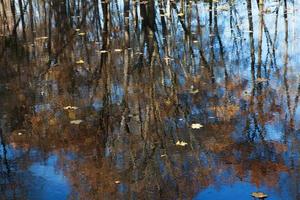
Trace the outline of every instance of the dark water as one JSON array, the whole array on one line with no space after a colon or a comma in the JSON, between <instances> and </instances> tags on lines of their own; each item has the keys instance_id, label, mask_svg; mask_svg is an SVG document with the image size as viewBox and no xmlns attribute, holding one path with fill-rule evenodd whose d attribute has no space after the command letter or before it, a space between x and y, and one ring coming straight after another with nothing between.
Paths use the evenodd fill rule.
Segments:
<instances>
[{"instance_id":1,"label":"dark water","mask_svg":"<svg viewBox=\"0 0 300 200\"><path fill-rule=\"evenodd\" d=\"M74 0L70 1L41 0L15 1L11 4L4 0L0 4L0 107L1 142L0 153L0 199L196 199L203 200L252 199L251 194L259 191L267 194L269 200L300 200L300 109L299 104L300 84L299 33L300 5L298 0L267 0L258 2L249 0L233 1L123 1Z\"/></svg>"}]
</instances>

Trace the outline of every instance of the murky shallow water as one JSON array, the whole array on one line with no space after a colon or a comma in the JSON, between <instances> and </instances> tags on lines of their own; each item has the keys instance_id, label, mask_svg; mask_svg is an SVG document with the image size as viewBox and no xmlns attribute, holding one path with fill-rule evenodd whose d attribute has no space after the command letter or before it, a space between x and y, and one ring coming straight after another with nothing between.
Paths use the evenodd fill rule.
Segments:
<instances>
[{"instance_id":1,"label":"murky shallow water","mask_svg":"<svg viewBox=\"0 0 300 200\"><path fill-rule=\"evenodd\" d=\"M259 8L256 1L243 1L234 3L229 1L201 1L177 3L150 1L146 3L117 1L108 3L95 1L68 1L54 2L32 0L25 5L24 22L20 16L19 4L16 3L17 32L13 31L14 25L13 14L7 1L1 9L0 48L0 118L1 126L0 177L0 199L206 199L252 199L251 192L261 191L268 195L268 199L300 199L300 134L300 108L298 104L300 91L299 66L299 14L300 4L296 1L264 1L264 5Z\"/></svg>"}]
</instances>

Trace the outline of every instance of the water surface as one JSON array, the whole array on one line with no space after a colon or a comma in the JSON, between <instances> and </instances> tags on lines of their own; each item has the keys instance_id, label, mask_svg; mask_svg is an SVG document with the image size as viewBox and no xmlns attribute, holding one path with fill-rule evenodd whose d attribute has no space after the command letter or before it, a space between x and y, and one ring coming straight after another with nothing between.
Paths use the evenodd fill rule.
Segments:
<instances>
[{"instance_id":1,"label":"water surface","mask_svg":"<svg viewBox=\"0 0 300 200\"><path fill-rule=\"evenodd\" d=\"M197 199L201 200L252 199L251 193L259 191L267 194L269 200L300 200L300 116L299 97L300 91L299 2L286 0L266 0L259 4L255 0L229 1L97 1L50 1L46 0L12 1L3 0L0 10L0 122L1 128L0 169L0 199Z\"/></svg>"}]
</instances>

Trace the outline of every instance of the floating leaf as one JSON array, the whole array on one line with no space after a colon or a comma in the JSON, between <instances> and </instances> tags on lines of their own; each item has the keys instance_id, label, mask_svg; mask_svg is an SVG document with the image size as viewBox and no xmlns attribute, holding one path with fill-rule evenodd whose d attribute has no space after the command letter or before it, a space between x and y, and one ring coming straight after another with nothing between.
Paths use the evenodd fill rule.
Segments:
<instances>
[{"instance_id":1,"label":"floating leaf","mask_svg":"<svg viewBox=\"0 0 300 200\"><path fill-rule=\"evenodd\" d=\"M268 79L262 78L257 78L256 81L256 83L262 83L268 81Z\"/></svg>"},{"instance_id":2,"label":"floating leaf","mask_svg":"<svg viewBox=\"0 0 300 200\"><path fill-rule=\"evenodd\" d=\"M19 132L18 135L19 136L23 135L23 133Z\"/></svg>"},{"instance_id":3,"label":"floating leaf","mask_svg":"<svg viewBox=\"0 0 300 200\"><path fill-rule=\"evenodd\" d=\"M84 62L81 58L81 60L76 61L76 64L84 64Z\"/></svg>"},{"instance_id":4,"label":"floating leaf","mask_svg":"<svg viewBox=\"0 0 300 200\"><path fill-rule=\"evenodd\" d=\"M102 53L108 53L108 51L106 50L102 50L98 52Z\"/></svg>"},{"instance_id":5,"label":"floating leaf","mask_svg":"<svg viewBox=\"0 0 300 200\"><path fill-rule=\"evenodd\" d=\"M260 199L264 199L268 197L268 195L263 193L264 192L254 192L251 194L253 198L254 197Z\"/></svg>"},{"instance_id":6,"label":"floating leaf","mask_svg":"<svg viewBox=\"0 0 300 200\"><path fill-rule=\"evenodd\" d=\"M120 184L120 181L118 180L115 181L116 184Z\"/></svg>"},{"instance_id":7,"label":"floating leaf","mask_svg":"<svg viewBox=\"0 0 300 200\"><path fill-rule=\"evenodd\" d=\"M192 94L196 94L200 91L197 89L195 89L193 85L189 88L191 89L188 91Z\"/></svg>"},{"instance_id":8,"label":"floating leaf","mask_svg":"<svg viewBox=\"0 0 300 200\"><path fill-rule=\"evenodd\" d=\"M83 120L73 120L69 122L72 124L78 125L83 122Z\"/></svg>"},{"instance_id":9,"label":"floating leaf","mask_svg":"<svg viewBox=\"0 0 300 200\"><path fill-rule=\"evenodd\" d=\"M187 145L189 143L187 143L183 141L177 141L176 144L176 146L183 146L183 147Z\"/></svg>"},{"instance_id":10,"label":"floating leaf","mask_svg":"<svg viewBox=\"0 0 300 200\"><path fill-rule=\"evenodd\" d=\"M81 30L79 29L75 29L76 32L79 32Z\"/></svg>"},{"instance_id":11,"label":"floating leaf","mask_svg":"<svg viewBox=\"0 0 300 200\"><path fill-rule=\"evenodd\" d=\"M113 51L118 52L122 52L122 49L116 49Z\"/></svg>"},{"instance_id":12,"label":"floating leaf","mask_svg":"<svg viewBox=\"0 0 300 200\"><path fill-rule=\"evenodd\" d=\"M160 157L162 158L168 156L166 154L162 154Z\"/></svg>"},{"instance_id":13,"label":"floating leaf","mask_svg":"<svg viewBox=\"0 0 300 200\"><path fill-rule=\"evenodd\" d=\"M80 36L83 36L87 33L82 32L77 34Z\"/></svg>"},{"instance_id":14,"label":"floating leaf","mask_svg":"<svg viewBox=\"0 0 300 200\"><path fill-rule=\"evenodd\" d=\"M67 106L62 109L67 110L77 110L79 108L75 106Z\"/></svg>"},{"instance_id":15,"label":"floating leaf","mask_svg":"<svg viewBox=\"0 0 300 200\"><path fill-rule=\"evenodd\" d=\"M196 94L200 91L197 89L190 89L190 93L192 94Z\"/></svg>"},{"instance_id":16,"label":"floating leaf","mask_svg":"<svg viewBox=\"0 0 300 200\"><path fill-rule=\"evenodd\" d=\"M184 13L178 13L179 18L180 17L184 16Z\"/></svg>"},{"instance_id":17,"label":"floating leaf","mask_svg":"<svg viewBox=\"0 0 300 200\"><path fill-rule=\"evenodd\" d=\"M34 39L36 40L45 40L49 38L45 36L41 37L38 37Z\"/></svg>"},{"instance_id":18,"label":"floating leaf","mask_svg":"<svg viewBox=\"0 0 300 200\"><path fill-rule=\"evenodd\" d=\"M193 129L199 129L203 127L204 126L198 123L194 123L196 124L192 124L191 127Z\"/></svg>"}]
</instances>

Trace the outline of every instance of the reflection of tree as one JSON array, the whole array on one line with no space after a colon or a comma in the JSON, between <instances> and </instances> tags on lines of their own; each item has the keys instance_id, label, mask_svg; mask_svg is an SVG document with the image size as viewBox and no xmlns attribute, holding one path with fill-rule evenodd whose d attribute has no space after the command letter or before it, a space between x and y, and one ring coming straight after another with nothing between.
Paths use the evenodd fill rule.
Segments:
<instances>
[{"instance_id":1,"label":"reflection of tree","mask_svg":"<svg viewBox=\"0 0 300 200\"><path fill-rule=\"evenodd\" d=\"M222 4L214 1L194 2L170 2L164 3L156 1L124 1L123 5L115 1L79 1L44 1L40 4L29 0L29 13L23 13L23 20L19 26L14 13L11 20L7 18L0 30L11 30L15 25L18 30L15 34L18 43L34 41L34 47L24 46L29 59L25 64L28 70L23 73L23 60L16 59L18 70L18 81L10 77L8 84L20 98L9 112L14 113L10 119L11 127L9 140L15 148L29 149L34 148L41 150L46 155L56 151L60 161L60 167L69 178L73 189L72 195L88 199L104 199L111 198L164 199L191 198L200 189L212 184L218 185L217 177L226 172L230 173L231 179L222 181L229 183L239 180L249 180L258 186L264 184L275 187L283 171L293 176L296 172L289 170L291 164L284 159L284 152L289 151L297 152L297 138L292 150L284 143L269 141L267 137L267 125L280 122L286 123L284 102L278 91L270 86L268 78L278 70L275 57L280 61L280 51L276 52L276 45L282 42L277 27L273 36L263 14L264 6L260 3L257 10L252 1L246 0L247 13L239 13L238 6L230 1L229 15L229 24L224 23L228 17L222 14ZM288 79L288 50L284 59L283 77L278 77L284 84L290 117L294 116L299 94L295 98L295 104L292 111L290 89ZM14 70L15 66L8 59L10 51L8 45L4 45L5 60L1 60ZM204 124L204 129L192 130L188 126L199 121ZM243 34L240 24L248 19L248 34ZM75 105L80 107L77 111L63 110L66 105ZM288 19L285 11L286 32L285 41L288 49ZM175 145L178 140L188 142L187 147L179 147ZM25 129L27 134L20 136L13 129ZM82 123L78 125L70 124L70 120L83 119ZM282 19L279 9L277 9L275 23ZM32 96L24 86L30 87L30 91L38 91ZM237 71L248 71L247 78ZM19 11L13 3L10 8L15 12ZM42 109L32 109L32 105L44 107ZM225 34L227 28L231 28L229 37ZM238 139L232 137L232 133L237 133ZM80 59L84 61L80 64L75 63ZM22 38L18 35L22 30ZM283 4L286 10L287 2ZM254 23L258 19L259 24Z\"/></svg>"}]
</instances>

